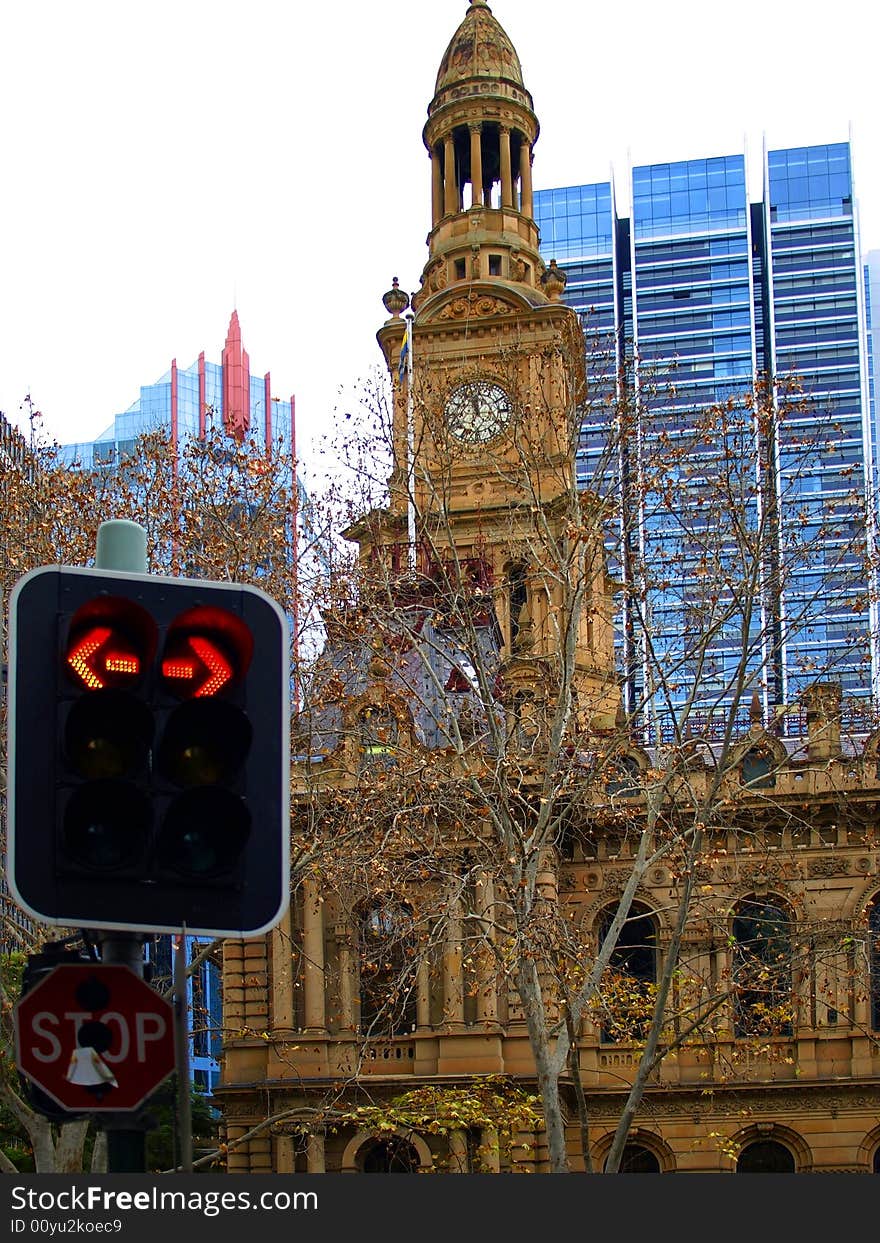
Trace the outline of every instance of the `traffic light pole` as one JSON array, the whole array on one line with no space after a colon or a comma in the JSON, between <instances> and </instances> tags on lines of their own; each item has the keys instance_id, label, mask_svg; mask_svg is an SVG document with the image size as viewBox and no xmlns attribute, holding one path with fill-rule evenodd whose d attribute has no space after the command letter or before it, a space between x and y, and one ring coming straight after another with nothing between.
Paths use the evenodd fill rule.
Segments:
<instances>
[{"instance_id":1,"label":"traffic light pole","mask_svg":"<svg viewBox=\"0 0 880 1243\"><path fill-rule=\"evenodd\" d=\"M187 940L185 926L175 943L173 962L173 980L175 1020L174 1024L175 1052L177 1071L177 1101L178 1129L181 1157L179 1162L183 1173L193 1173L192 1116L192 1095L190 1081L189 1038L187 1019Z\"/></svg>"},{"instance_id":2,"label":"traffic light pole","mask_svg":"<svg viewBox=\"0 0 880 1243\"><path fill-rule=\"evenodd\" d=\"M268 594L249 584L160 576L147 572L147 532L134 521L102 522L97 534L96 567L38 566L17 580L10 602L10 680L8 828L8 887L21 908L39 922L90 930L105 963L144 979L143 944L147 934L189 934L216 938L260 935L275 925L289 903L289 626L285 613ZM112 1172L143 1170L143 1120L120 1105L117 1124L106 1122ZM185 983L178 986L179 1041L185 1044ZM190 1090L184 1062L181 1058L182 1091Z\"/></svg>"},{"instance_id":3,"label":"traffic light pole","mask_svg":"<svg viewBox=\"0 0 880 1243\"><path fill-rule=\"evenodd\" d=\"M128 520L109 520L99 525L96 543L95 568L143 574L148 572L146 546L146 530L138 524ZM146 1129L142 1127L106 1127L109 1173L146 1173ZM96 934L103 962L128 966L142 979L144 972L143 937L130 932L103 930Z\"/></svg>"}]
</instances>

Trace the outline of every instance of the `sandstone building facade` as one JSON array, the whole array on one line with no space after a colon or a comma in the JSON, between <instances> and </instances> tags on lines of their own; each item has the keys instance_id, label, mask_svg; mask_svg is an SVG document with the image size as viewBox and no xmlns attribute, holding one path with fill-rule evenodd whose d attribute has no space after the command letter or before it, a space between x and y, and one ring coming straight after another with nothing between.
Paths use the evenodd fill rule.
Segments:
<instances>
[{"instance_id":1,"label":"sandstone building facade","mask_svg":"<svg viewBox=\"0 0 880 1243\"><path fill-rule=\"evenodd\" d=\"M231 1172L548 1171L551 1160L536 1087L536 1018L522 983L532 962L551 1032L598 950L633 875L638 882L609 964L610 986L576 1015L573 1056L559 1082L570 1168L601 1170L641 1059L664 964L676 953L658 1058L636 1109L621 1168L639 1172L880 1170L880 889L877 817L880 800L880 732L847 737L839 691L823 681L803 696L803 743L784 742L753 694L750 719L736 735L680 738L674 761L642 746L637 727L622 716L613 649L614 586L603 555L601 500L577 494L575 455L584 391L584 349L576 314L561 303L562 274L541 260L533 214L530 162L539 127L515 49L483 0L472 0L442 60L424 134L433 172L428 264L413 303L394 284L378 339L394 385L388 506L368 512L346 532L359 549L358 595L324 614L327 642L299 721L293 779L295 888L290 913L268 937L225 944L223 1101ZM521 930L518 892L530 889L535 897ZM497 1099L477 1110L489 1084Z\"/></svg>"}]
</instances>

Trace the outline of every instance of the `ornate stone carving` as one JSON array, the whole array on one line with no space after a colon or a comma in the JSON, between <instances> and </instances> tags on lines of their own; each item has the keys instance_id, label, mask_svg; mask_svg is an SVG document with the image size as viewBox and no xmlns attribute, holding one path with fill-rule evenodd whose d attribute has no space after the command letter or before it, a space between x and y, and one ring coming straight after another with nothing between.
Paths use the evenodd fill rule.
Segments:
<instances>
[{"instance_id":1,"label":"ornate stone carving","mask_svg":"<svg viewBox=\"0 0 880 1243\"><path fill-rule=\"evenodd\" d=\"M484 317L504 315L509 315L513 312L510 306L497 298L475 292L455 299L442 308L436 319L464 319L474 317Z\"/></svg>"},{"instance_id":2,"label":"ornate stone carving","mask_svg":"<svg viewBox=\"0 0 880 1243\"><path fill-rule=\"evenodd\" d=\"M842 856L824 856L808 860L807 869L808 876L812 878L828 878L845 875L849 872L849 860Z\"/></svg>"},{"instance_id":3,"label":"ornate stone carving","mask_svg":"<svg viewBox=\"0 0 880 1243\"><path fill-rule=\"evenodd\" d=\"M257 1119L258 1112L253 1101L241 1102L231 1101L225 1104L224 1111L225 1115L229 1120L236 1119Z\"/></svg>"},{"instance_id":4,"label":"ornate stone carving","mask_svg":"<svg viewBox=\"0 0 880 1243\"><path fill-rule=\"evenodd\" d=\"M753 885L757 888L763 888L779 882L783 879L786 870L783 862L778 859L763 858L753 864L741 864L739 870L740 880Z\"/></svg>"},{"instance_id":5,"label":"ornate stone carving","mask_svg":"<svg viewBox=\"0 0 880 1243\"><path fill-rule=\"evenodd\" d=\"M669 1088L650 1090L644 1103L645 1115L655 1118L687 1116L738 1115L746 1122L754 1114L772 1114L779 1118L792 1118L801 1113L820 1113L827 1116L833 1110L848 1112L876 1111L876 1098L868 1093L853 1094L836 1092L828 1095L820 1089L768 1092L757 1085L738 1083L734 1091L699 1089L701 1095L697 1099L684 1090L673 1096ZM587 1095L588 1110L591 1117L617 1119L620 1114L620 1095Z\"/></svg>"}]
</instances>

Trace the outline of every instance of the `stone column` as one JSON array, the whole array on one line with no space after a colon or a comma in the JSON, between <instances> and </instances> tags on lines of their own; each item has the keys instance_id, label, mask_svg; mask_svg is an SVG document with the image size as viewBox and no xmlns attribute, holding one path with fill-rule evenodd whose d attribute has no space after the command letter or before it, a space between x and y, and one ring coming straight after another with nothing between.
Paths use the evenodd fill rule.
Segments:
<instances>
[{"instance_id":1,"label":"stone column","mask_svg":"<svg viewBox=\"0 0 880 1243\"><path fill-rule=\"evenodd\" d=\"M448 1025L461 1026L464 1020L462 963L462 924L457 881L453 881L449 888L447 907L447 924L444 949L443 962L444 1021Z\"/></svg>"},{"instance_id":2,"label":"stone column","mask_svg":"<svg viewBox=\"0 0 880 1243\"><path fill-rule=\"evenodd\" d=\"M444 139L444 214L448 215L455 214L458 210L458 190L455 173L455 163L454 140L451 134Z\"/></svg>"},{"instance_id":3,"label":"stone column","mask_svg":"<svg viewBox=\"0 0 880 1243\"><path fill-rule=\"evenodd\" d=\"M289 1174L295 1172L295 1151L293 1137L289 1135L278 1135L274 1141L274 1151L275 1155L273 1172L279 1174Z\"/></svg>"},{"instance_id":4,"label":"stone column","mask_svg":"<svg viewBox=\"0 0 880 1243\"><path fill-rule=\"evenodd\" d=\"M478 958L478 969L477 1018L481 1024L498 1024L497 965L491 945L495 941L494 924L495 911L494 896L494 883L490 874L485 872L478 878L477 891L477 909L482 921L482 934L486 944L480 947Z\"/></svg>"},{"instance_id":5,"label":"stone column","mask_svg":"<svg viewBox=\"0 0 880 1243\"><path fill-rule=\"evenodd\" d=\"M310 1133L307 1137L307 1172L310 1174L325 1173L325 1141L323 1135Z\"/></svg>"},{"instance_id":6,"label":"stone column","mask_svg":"<svg viewBox=\"0 0 880 1243\"><path fill-rule=\"evenodd\" d=\"M494 1129L486 1128L482 1131L481 1144L481 1161L487 1173L500 1173L500 1148L498 1132Z\"/></svg>"},{"instance_id":7,"label":"stone column","mask_svg":"<svg viewBox=\"0 0 880 1243\"><path fill-rule=\"evenodd\" d=\"M514 207L510 138L510 131L508 127L499 126L500 144L501 188L501 207Z\"/></svg>"},{"instance_id":8,"label":"stone column","mask_svg":"<svg viewBox=\"0 0 880 1243\"><path fill-rule=\"evenodd\" d=\"M436 147L431 150L430 156L431 160L432 190L432 227L436 226L443 214L443 183L439 151Z\"/></svg>"},{"instance_id":9,"label":"stone column","mask_svg":"<svg viewBox=\"0 0 880 1243\"><path fill-rule=\"evenodd\" d=\"M472 192L472 206L478 206L482 203L483 195L482 171L481 134L481 123L476 122L469 125L470 137L471 178Z\"/></svg>"},{"instance_id":10,"label":"stone column","mask_svg":"<svg viewBox=\"0 0 880 1243\"><path fill-rule=\"evenodd\" d=\"M424 955L418 964L417 973L417 1030L427 1030L431 1027L430 1006L430 966Z\"/></svg>"},{"instance_id":11,"label":"stone column","mask_svg":"<svg viewBox=\"0 0 880 1243\"><path fill-rule=\"evenodd\" d=\"M521 196L520 209L523 215L533 217L533 196L531 170L531 164L532 154L530 145L523 136L520 152L520 168Z\"/></svg>"},{"instance_id":12,"label":"stone column","mask_svg":"<svg viewBox=\"0 0 880 1243\"><path fill-rule=\"evenodd\" d=\"M340 1026L343 1031L353 1031L355 1027L352 946L350 929L345 925L337 925L334 930L337 947L339 979L339 1018Z\"/></svg>"},{"instance_id":13,"label":"stone column","mask_svg":"<svg viewBox=\"0 0 880 1243\"><path fill-rule=\"evenodd\" d=\"M713 982L729 980L732 964L729 951L725 945L716 944L713 951ZM718 1011L715 1023L716 1030L720 1036L729 1038L733 1033L735 1025L735 1004L732 996Z\"/></svg>"},{"instance_id":14,"label":"stone column","mask_svg":"<svg viewBox=\"0 0 880 1243\"><path fill-rule=\"evenodd\" d=\"M324 1032L326 1028L325 1005L325 969L323 912L317 882L308 876L303 882L303 901L304 907L303 930L304 980L304 1016L305 1030L313 1032Z\"/></svg>"},{"instance_id":15,"label":"stone column","mask_svg":"<svg viewBox=\"0 0 880 1243\"><path fill-rule=\"evenodd\" d=\"M285 1029L292 1030L294 1025L293 980L293 966L290 911L289 908L271 934L271 984L272 996L271 1025L274 1030Z\"/></svg>"},{"instance_id":16,"label":"stone column","mask_svg":"<svg viewBox=\"0 0 880 1243\"><path fill-rule=\"evenodd\" d=\"M468 1173L467 1146L467 1132L461 1129L456 1129L449 1132L449 1174L463 1174Z\"/></svg>"}]
</instances>

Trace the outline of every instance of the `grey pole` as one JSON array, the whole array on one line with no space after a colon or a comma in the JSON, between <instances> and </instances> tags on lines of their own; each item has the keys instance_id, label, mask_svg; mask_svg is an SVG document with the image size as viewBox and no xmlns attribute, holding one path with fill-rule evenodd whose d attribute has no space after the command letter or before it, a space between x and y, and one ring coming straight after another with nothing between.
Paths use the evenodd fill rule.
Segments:
<instances>
[{"instance_id":1,"label":"grey pole","mask_svg":"<svg viewBox=\"0 0 880 1243\"><path fill-rule=\"evenodd\" d=\"M174 1016L174 1032L177 1073L177 1102L181 1157L180 1163L182 1172L193 1173L192 1104L190 1078L187 983L187 939L185 925L178 939L173 958Z\"/></svg>"},{"instance_id":2,"label":"grey pole","mask_svg":"<svg viewBox=\"0 0 880 1243\"><path fill-rule=\"evenodd\" d=\"M121 519L104 521L97 529L95 568L143 574L147 573L146 529L133 521ZM103 930L98 934L103 961L126 965L132 968L139 976L143 978L143 940L130 932Z\"/></svg>"},{"instance_id":3,"label":"grey pole","mask_svg":"<svg viewBox=\"0 0 880 1243\"><path fill-rule=\"evenodd\" d=\"M121 519L102 522L97 531L95 566L100 569L147 574L146 529L133 521ZM146 1172L145 1131L143 1126L127 1126L123 1123L120 1127L105 1126L107 1133L108 1169L110 1173ZM142 979L144 973L143 938L126 931L103 930L98 933L102 962L127 965Z\"/></svg>"}]
</instances>

